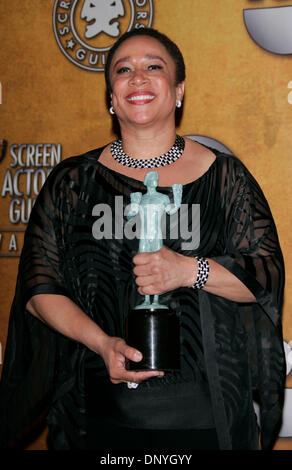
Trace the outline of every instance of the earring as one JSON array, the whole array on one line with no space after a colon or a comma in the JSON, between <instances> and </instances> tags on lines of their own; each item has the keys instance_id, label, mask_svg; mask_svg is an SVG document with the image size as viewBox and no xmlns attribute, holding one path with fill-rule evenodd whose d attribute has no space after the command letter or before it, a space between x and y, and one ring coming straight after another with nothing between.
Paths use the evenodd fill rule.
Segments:
<instances>
[{"instance_id":1,"label":"earring","mask_svg":"<svg viewBox=\"0 0 292 470\"><path fill-rule=\"evenodd\" d=\"M180 108L182 104L181 100L178 100L176 104L176 107L179 108Z\"/></svg>"},{"instance_id":2,"label":"earring","mask_svg":"<svg viewBox=\"0 0 292 470\"><path fill-rule=\"evenodd\" d=\"M111 106L109 110L110 114L114 115L115 113L113 106Z\"/></svg>"}]
</instances>

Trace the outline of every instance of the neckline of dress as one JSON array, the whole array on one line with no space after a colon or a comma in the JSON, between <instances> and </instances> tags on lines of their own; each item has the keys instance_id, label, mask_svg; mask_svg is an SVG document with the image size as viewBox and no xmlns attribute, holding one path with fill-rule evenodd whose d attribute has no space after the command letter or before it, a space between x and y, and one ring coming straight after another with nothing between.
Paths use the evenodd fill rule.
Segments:
<instances>
[{"instance_id":1,"label":"neckline of dress","mask_svg":"<svg viewBox=\"0 0 292 470\"><path fill-rule=\"evenodd\" d=\"M101 149L97 159L96 162L100 166L105 170L109 172L113 173L125 179L137 184L137 183L144 184L143 181L121 173L108 167L100 162L99 158L103 150L106 146L105 146L101 148ZM217 161L218 157L218 155L220 152L215 149L214 149L202 144L202 145L210 150L214 153L215 157L214 161L213 161L205 172L200 176L194 180L184 184L182 184L183 188L185 188L190 185L192 185L197 182L199 181L209 173ZM157 188L166 190L172 188L172 186L159 186L158 184Z\"/></svg>"}]
</instances>

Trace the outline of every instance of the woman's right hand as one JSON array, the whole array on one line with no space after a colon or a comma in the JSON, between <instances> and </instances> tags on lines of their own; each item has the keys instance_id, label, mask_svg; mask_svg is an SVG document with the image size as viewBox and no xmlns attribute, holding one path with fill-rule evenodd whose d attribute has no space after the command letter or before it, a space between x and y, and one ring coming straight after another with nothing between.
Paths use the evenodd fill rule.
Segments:
<instances>
[{"instance_id":1,"label":"woman's right hand","mask_svg":"<svg viewBox=\"0 0 292 470\"><path fill-rule=\"evenodd\" d=\"M138 372L126 370L126 359L136 362L139 362L142 358L142 354L136 349L127 345L125 341L121 338L108 336L105 336L103 340L103 345L99 352L103 359L107 368L111 382L114 384L118 384L124 382L132 382L139 383L152 377L158 376L160 377L164 375L164 372L160 371L140 371Z\"/></svg>"},{"instance_id":2,"label":"woman's right hand","mask_svg":"<svg viewBox=\"0 0 292 470\"><path fill-rule=\"evenodd\" d=\"M127 371L125 367L126 359L139 362L142 358L141 353L134 348L130 347L123 339L109 336L87 315L70 299L62 295L46 294L39 294L34 296L28 301L27 306L28 311L64 335L76 341L80 342L102 357L107 368L111 382L115 384L123 382L134 382L139 383L151 377L164 375L164 373L159 371L143 371L139 372ZM58 311L58 315L54 314Z\"/></svg>"}]
</instances>

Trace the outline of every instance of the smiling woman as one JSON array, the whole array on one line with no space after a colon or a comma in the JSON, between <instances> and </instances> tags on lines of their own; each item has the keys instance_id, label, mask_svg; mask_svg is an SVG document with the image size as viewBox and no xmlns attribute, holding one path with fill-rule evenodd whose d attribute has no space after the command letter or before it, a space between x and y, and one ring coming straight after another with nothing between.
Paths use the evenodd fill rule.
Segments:
<instances>
[{"instance_id":1,"label":"smiling woman","mask_svg":"<svg viewBox=\"0 0 292 470\"><path fill-rule=\"evenodd\" d=\"M111 92L111 84L109 76L109 72L111 65L113 57L116 51L123 42L130 38L140 37L150 37L156 39L164 48L172 58L175 65L175 80L177 85L185 80L185 66L183 57L179 49L176 44L169 40L169 38L153 29L148 28L145 36L143 34L143 29L137 29L125 34L120 38L116 42L109 52L107 62L105 69L105 77L108 91Z\"/></svg>"},{"instance_id":2,"label":"smiling woman","mask_svg":"<svg viewBox=\"0 0 292 470\"><path fill-rule=\"evenodd\" d=\"M138 450L257 449L259 444L257 423L253 405L253 391L259 395L261 406L261 437L263 449L272 447L280 419L286 370L281 328L281 314L284 279L284 266L276 228L267 202L259 186L247 169L236 157L197 143L176 133L175 114L184 97L185 81L184 60L177 46L163 34L151 29L141 29L124 34L110 51L106 68L106 82L114 113L120 127L121 139L81 155L66 159L53 169L35 203L27 229L13 305L1 384L1 444L8 446L47 409L50 449ZM193 205L200 206L200 243L184 248L182 233L174 237L167 227L163 246L154 252L138 252L140 240L123 236L93 237L94 208L104 203L115 222L117 218L117 198L123 201L122 215L126 206L149 207L149 198L154 199L157 215L162 212L153 187L142 201L148 170L155 172L154 185L164 206L173 200L176 211L183 204L192 223ZM127 370L127 362L141 362L144 353L126 343L125 324L128 313L145 298L153 295L178 313L180 321L180 370Z\"/></svg>"},{"instance_id":3,"label":"smiling woman","mask_svg":"<svg viewBox=\"0 0 292 470\"><path fill-rule=\"evenodd\" d=\"M114 55L110 66L109 75L111 86L111 99L113 108L118 116L122 132L128 134L123 137L125 151L128 145L125 141L131 130L137 136L138 124L143 125L142 131L145 138L145 124L151 124L150 133L157 132L158 127L173 132L174 126L174 111L177 102L183 100L184 82L176 84L174 60L162 44L154 38L143 36L128 39L118 48Z\"/></svg>"}]
</instances>

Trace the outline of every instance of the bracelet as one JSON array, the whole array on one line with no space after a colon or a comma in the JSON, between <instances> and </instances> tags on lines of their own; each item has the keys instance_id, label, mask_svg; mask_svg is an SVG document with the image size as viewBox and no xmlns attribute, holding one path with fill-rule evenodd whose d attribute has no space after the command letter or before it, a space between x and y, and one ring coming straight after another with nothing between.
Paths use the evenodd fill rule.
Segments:
<instances>
[{"instance_id":1,"label":"bracelet","mask_svg":"<svg viewBox=\"0 0 292 470\"><path fill-rule=\"evenodd\" d=\"M209 263L206 258L202 258L196 257L196 258L198 265L197 279L196 280L192 287L194 289L202 289L205 285L208 279L210 266L209 268Z\"/></svg>"}]
</instances>

